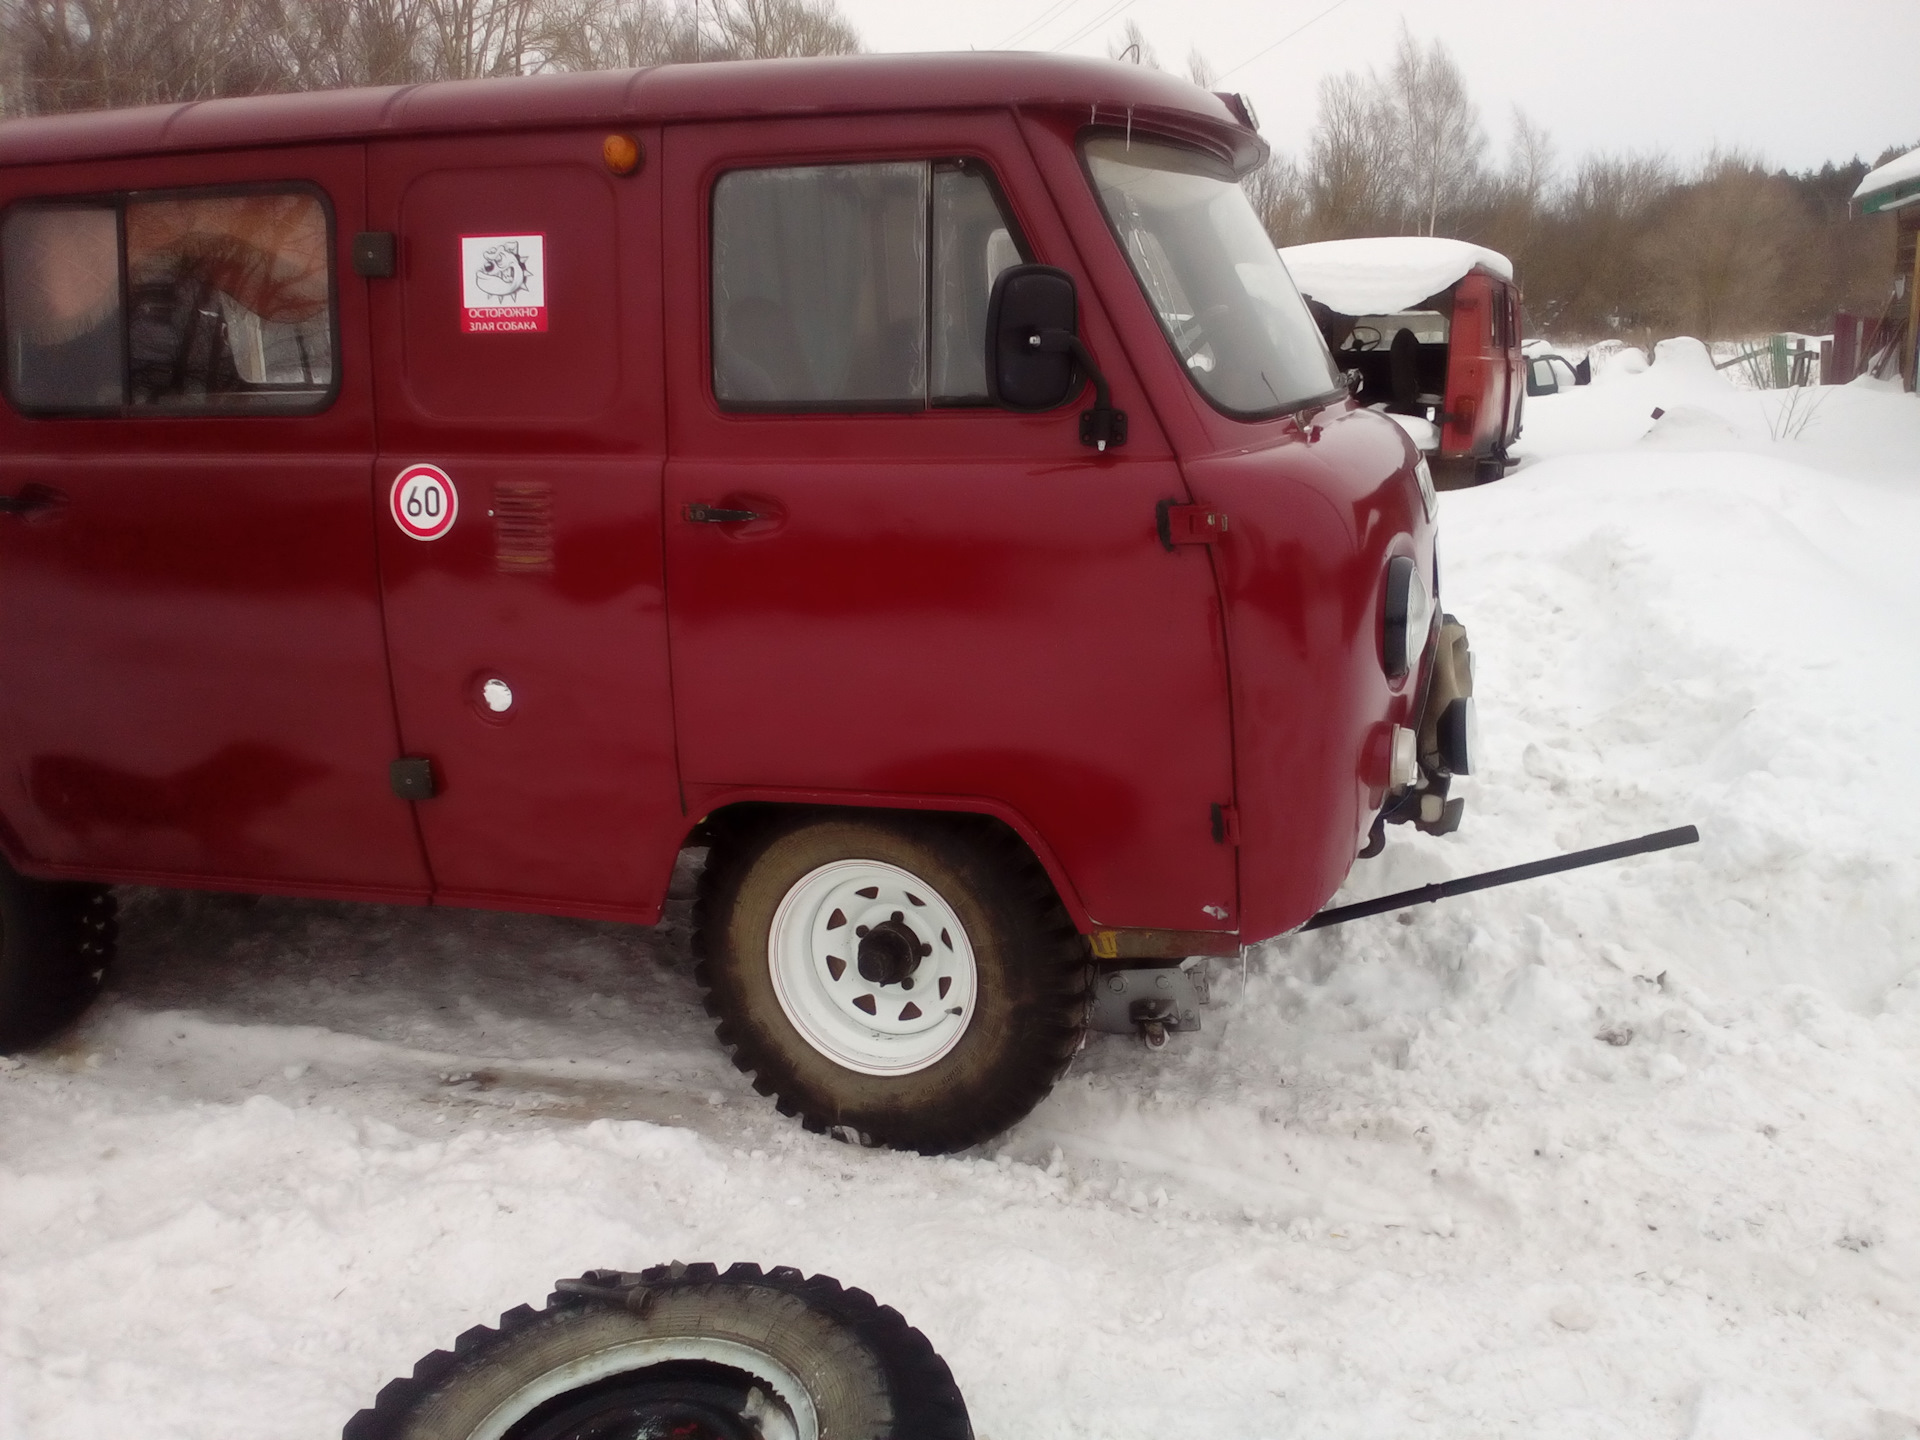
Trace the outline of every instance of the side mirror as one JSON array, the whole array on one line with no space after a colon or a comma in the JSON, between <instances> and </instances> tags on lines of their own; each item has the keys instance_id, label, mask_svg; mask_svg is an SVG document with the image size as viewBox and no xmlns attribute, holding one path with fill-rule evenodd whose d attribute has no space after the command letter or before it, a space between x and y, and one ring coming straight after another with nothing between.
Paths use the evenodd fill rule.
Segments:
<instances>
[{"instance_id":1,"label":"side mirror","mask_svg":"<svg viewBox=\"0 0 1920 1440\"><path fill-rule=\"evenodd\" d=\"M1126 413L1113 409L1107 382L1077 333L1077 297L1072 277L1058 268L1025 263L1003 270L994 282L988 305L986 372L989 399L997 406L1023 412L1046 411L1065 404L1079 388L1083 371L1095 389L1095 405L1080 416L1080 439L1102 452L1127 440Z\"/></svg>"},{"instance_id":2,"label":"side mirror","mask_svg":"<svg viewBox=\"0 0 1920 1440\"><path fill-rule=\"evenodd\" d=\"M1038 348L1032 341L1046 331L1062 331L1070 335L1077 331L1077 295L1072 277L1063 270L1037 263L1010 266L995 279L988 304L986 373L989 398L996 406L1029 413L1053 409L1065 403L1077 387L1074 357L1069 349Z\"/></svg>"}]
</instances>

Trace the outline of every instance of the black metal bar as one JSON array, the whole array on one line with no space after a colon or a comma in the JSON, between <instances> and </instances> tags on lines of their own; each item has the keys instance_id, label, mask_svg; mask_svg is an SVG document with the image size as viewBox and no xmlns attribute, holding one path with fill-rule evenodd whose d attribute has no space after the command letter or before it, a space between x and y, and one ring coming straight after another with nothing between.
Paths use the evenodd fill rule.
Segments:
<instances>
[{"instance_id":1,"label":"black metal bar","mask_svg":"<svg viewBox=\"0 0 1920 1440\"><path fill-rule=\"evenodd\" d=\"M1689 825L1633 839L1425 886L1319 912L1300 928L1306 931L1530 879L1699 842L1698 828Z\"/></svg>"}]
</instances>

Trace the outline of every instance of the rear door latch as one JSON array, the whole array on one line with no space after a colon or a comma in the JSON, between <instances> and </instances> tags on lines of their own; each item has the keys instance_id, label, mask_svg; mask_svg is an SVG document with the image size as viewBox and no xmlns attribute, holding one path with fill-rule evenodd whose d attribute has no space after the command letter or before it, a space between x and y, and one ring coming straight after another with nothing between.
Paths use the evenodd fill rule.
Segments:
<instances>
[{"instance_id":1,"label":"rear door latch","mask_svg":"<svg viewBox=\"0 0 1920 1440\"><path fill-rule=\"evenodd\" d=\"M1171 499L1163 499L1156 504L1156 526L1162 546L1171 553L1177 545L1211 543L1227 533L1230 527L1229 517L1222 512L1200 504L1183 504Z\"/></svg>"}]
</instances>

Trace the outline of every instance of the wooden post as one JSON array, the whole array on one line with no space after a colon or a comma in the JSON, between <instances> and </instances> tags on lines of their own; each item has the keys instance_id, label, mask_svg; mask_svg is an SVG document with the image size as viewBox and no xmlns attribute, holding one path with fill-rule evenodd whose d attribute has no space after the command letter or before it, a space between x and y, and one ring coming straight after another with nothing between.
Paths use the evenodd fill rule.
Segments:
<instances>
[{"instance_id":1,"label":"wooden post","mask_svg":"<svg viewBox=\"0 0 1920 1440\"><path fill-rule=\"evenodd\" d=\"M1914 259L1909 279L1909 309L1905 373L1906 389L1911 392L1920 387L1916 383L1920 378L1920 222L1908 227L1914 232Z\"/></svg>"}]
</instances>

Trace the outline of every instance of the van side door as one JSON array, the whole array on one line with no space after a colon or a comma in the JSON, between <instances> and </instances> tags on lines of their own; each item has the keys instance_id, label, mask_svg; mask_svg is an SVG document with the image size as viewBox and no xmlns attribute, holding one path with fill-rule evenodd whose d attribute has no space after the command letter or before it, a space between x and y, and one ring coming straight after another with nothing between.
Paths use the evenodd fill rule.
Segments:
<instances>
[{"instance_id":1,"label":"van side door","mask_svg":"<svg viewBox=\"0 0 1920 1440\"><path fill-rule=\"evenodd\" d=\"M1039 837L1068 879L1067 906L1100 926L1232 930L1237 909L1234 849L1213 823L1233 798L1226 669L1214 584L1204 545L1162 548L1155 506L1187 497L1178 466L1009 116L978 114L674 126L665 137L668 391L673 442L667 468L666 538L677 726L689 810L750 798L975 809L999 814ZM1101 453L1080 442L1078 420L1089 393L1048 414L1016 414L985 403L985 308L992 276L1024 258L1078 274L1080 329L1132 423L1128 443Z\"/></svg>"},{"instance_id":2,"label":"van side door","mask_svg":"<svg viewBox=\"0 0 1920 1440\"><path fill-rule=\"evenodd\" d=\"M651 920L657 913L683 828L674 774L659 526L663 417L659 324L659 167L611 174L597 129L379 141L370 148L370 224L395 237L395 274L371 281L379 423L376 524L394 694L405 753L423 765L414 802L439 901ZM648 155L657 137L634 131Z\"/></svg>"},{"instance_id":3,"label":"van side door","mask_svg":"<svg viewBox=\"0 0 1920 1440\"><path fill-rule=\"evenodd\" d=\"M0 805L18 861L41 874L422 900L427 879L412 819L387 786L397 742L384 660L370 490L374 436L364 291L347 261L351 236L364 226L364 150L358 146L321 146L0 171L0 263L6 283L6 402L0 412L0 652Z\"/></svg>"}]
</instances>

